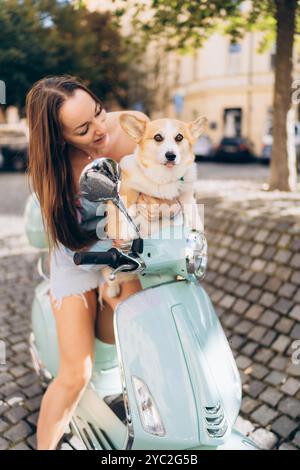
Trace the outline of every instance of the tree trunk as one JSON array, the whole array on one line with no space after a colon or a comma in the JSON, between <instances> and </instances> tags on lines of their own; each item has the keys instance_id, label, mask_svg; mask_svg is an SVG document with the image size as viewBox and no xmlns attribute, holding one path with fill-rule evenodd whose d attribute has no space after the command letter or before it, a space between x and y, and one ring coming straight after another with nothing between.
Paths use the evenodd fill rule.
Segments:
<instances>
[{"instance_id":1,"label":"tree trunk","mask_svg":"<svg viewBox=\"0 0 300 470\"><path fill-rule=\"evenodd\" d=\"M297 176L295 156L292 151L288 151L287 119L287 115L292 103L291 97L292 92L293 47L295 27L295 19L297 4L297 0L275 0L277 25L276 48L275 71L275 83L273 105L273 139L271 165L271 171L269 189L272 190L276 189L284 191L292 191L296 189L297 181Z\"/></svg>"}]
</instances>

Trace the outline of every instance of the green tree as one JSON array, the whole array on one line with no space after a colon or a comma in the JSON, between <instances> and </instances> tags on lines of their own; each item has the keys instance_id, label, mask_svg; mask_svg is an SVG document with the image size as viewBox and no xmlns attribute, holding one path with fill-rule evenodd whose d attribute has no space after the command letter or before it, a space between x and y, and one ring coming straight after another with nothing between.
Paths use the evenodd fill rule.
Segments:
<instances>
[{"instance_id":1,"label":"green tree","mask_svg":"<svg viewBox=\"0 0 300 470\"><path fill-rule=\"evenodd\" d=\"M26 93L35 81L47 75L53 75L66 73L76 75L83 79L102 100L116 100L122 107L127 105L128 74L126 43L123 42L118 30L109 13L90 12L85 7L77 8L74 4L64 0L0 0L0 79L6 83L7 93L7 104L13 104L23 108Z\"/></svg>"},{"instance_id":2,"label":"green tree","mask_svg":"<svg viewBox=\"0 0 300 470\"><path fill-rule=\"evenodd\" d=\"M275 69L275 79L273 105L273 142L269 188L290 191L296 189L297 177L295 153L288 144L287 123L288 113L291 107L292 83L292 69L293 47L296 30L296 20L300 5L299 0L252 0L248 12L243 11L244 0L150 0L152 14L149 14L149 7L143 2L134 1L135 13L133 17L134 32L138 30L142 33L141 40L145 46L150 41L156 38L164 38L168 40L168 50L176 49L187 51L199 48L212 32L222 31L229 34L234 42L238 41L246 31L258 29L265 31L265 45L275 39L276 46ZM125 11L125 7L120 10L120 14Z\"/></svg>"}]
</instances>

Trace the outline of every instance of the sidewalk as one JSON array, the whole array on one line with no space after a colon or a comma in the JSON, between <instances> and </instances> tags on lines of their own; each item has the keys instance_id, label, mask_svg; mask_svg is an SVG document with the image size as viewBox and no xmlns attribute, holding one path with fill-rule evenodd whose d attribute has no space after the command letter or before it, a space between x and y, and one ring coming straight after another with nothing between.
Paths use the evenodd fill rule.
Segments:
<instances>
[{"instance_id":1,"label":"sidewalk","mask_svg":"<svg viewBox=\"0 0 300 470\"><path fill-rule=\"evenodd\" d=\"M197 182L198 203L205 203L205 219L204 223L209 249L208 271L204 284L215 306L236 358L243 384L243 400L239 427L263 448L300 449L300 364L292 364L293 343L300 338L300 192L294 194L262 191L260 183L247 180L208 180Z\"/></svg>"}]
</instances>

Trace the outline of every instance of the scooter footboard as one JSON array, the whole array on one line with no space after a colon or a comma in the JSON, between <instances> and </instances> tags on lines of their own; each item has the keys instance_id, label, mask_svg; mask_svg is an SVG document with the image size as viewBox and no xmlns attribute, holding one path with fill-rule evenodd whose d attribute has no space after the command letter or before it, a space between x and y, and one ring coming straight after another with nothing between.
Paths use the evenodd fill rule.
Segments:
<instances>
[{"instance_id":1,"label":"scooter footboard","mask_svg":"<svg viewBox=\"0 0 300 470\"><path fill-rule=\"evenodd\" d=\"M228 438L239 411L241 396L240 378L228 343L212 305L202 286L183 281L146 289L132 296L118 307L115 316L116 339L122 365L123 382L130 406L129 417L134 449L187 449L195 447L200 444L212 446L221 445Z\"/></svg>"}]
</instances>

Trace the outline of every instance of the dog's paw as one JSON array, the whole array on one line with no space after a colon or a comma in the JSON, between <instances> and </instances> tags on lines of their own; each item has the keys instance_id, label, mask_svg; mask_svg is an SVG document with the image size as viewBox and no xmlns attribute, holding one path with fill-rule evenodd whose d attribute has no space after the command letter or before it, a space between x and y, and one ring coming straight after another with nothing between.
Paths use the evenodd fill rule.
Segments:
<instances>
[{"instance_id":1,"label":"dog's paw","mask_svg":"<svg viewBox=\"0 0 300 470\"><path fill-rule=\"evenodd\" d=\"M107 295L109 298L113 298L118 296L120 293L121 288L119 283L115 281L109 282L108 281Z\"/></svg>"}]
</instances>

